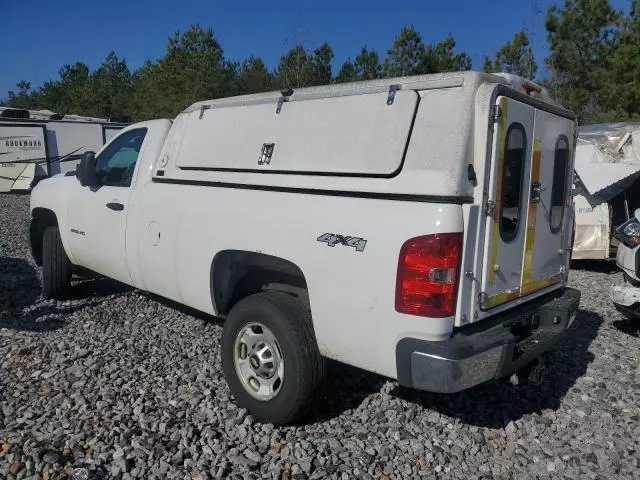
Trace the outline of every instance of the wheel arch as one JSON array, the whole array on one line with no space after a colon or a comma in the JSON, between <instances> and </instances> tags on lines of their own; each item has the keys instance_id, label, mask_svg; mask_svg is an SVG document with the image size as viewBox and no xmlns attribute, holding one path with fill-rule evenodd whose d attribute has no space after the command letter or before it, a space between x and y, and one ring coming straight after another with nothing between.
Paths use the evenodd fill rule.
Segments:
<instances>
[{"instance_id":1,"label":"wheel arch","mask_svg":"<svg viewBox=\"0 0 640 480\"><path fill-rule=\"evenodd\" d=\"M32 256L38 266L42 266L42 255L43 237L45 229L49 227L55 227L59 225L57 216L52 210L42 207L35 207L32 211L29 233L30 247Z\"/></svg>"},{"instance_id":2,"label":"wheel arch","mask_svg":"<svg viewBox=\"0 0 640 480\"><path fill-rule=\"evenodd\" d=\"M297 297L306 305L310 307L307 281L301 268L293 262L283 258L262 253L231 249L218 252L212 261L210 279L211 296L214 308L218 315L226 316L234 305L241 299L253 294L268 290L285 292Z\"/></svg>"}]
</instances>

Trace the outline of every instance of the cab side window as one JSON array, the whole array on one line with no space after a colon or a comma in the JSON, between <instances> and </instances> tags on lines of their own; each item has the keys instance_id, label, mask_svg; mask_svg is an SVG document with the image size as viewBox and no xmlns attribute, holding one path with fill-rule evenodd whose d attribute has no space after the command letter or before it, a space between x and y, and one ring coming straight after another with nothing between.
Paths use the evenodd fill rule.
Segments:
<instances>
[{"instance_id":1,"label":"cab side window","mask_svg":"<svg viewBox=\"0 0 640 480\"><path fill-rule=\"evenodd\" d=\"M503 242L511 242L516 238L522 214L522 193L524 174L525 157L527 146L527 140L524 127L519 123L514 123L509 126L506 136L506 143L504 147L504 158L501 181L502 201L499 207L500 234Z\"/></svg>"},{"instance_id":2,"label":"cab side window","mask_svg":"<svg viewBox=\"0 0 640 480\"><path fill-rule=\"evenodd\" d=\"M101 185L128 187L131 183L136 163L147 129L145 128L139 128L122 133L101 152L97 159L97 175Z\"/></svg>"},{"instance_id":3,"label":"cab side window","mask_svg":"<svg viewBox=\"0 0 640 480\"><path fill-rule=\"evenodd\" d=\"M555 234L560 230L564 213L564 205L566 198L568 187L567 176L568 178L569 150L569 146L567 137L561 134L556 144L551 195L550 217L549 222L551 231Z\"/></svg>"}]
</instances>

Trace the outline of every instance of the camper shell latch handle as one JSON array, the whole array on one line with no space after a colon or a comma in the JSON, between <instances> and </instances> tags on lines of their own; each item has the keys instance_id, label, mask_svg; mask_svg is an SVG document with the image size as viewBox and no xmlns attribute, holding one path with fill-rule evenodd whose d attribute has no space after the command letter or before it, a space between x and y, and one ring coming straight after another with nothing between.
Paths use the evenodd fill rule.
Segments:
<instances>
[{"instance_id":1,"label":"camper shell latch handle","mask_svg":"<svg viewBox=\"0 0 640 480\"><path fill-rule=\"evenodd\" d=\"M543 190L542 186L540 182L533 182L531 185L530 199L530 203L539 203L541 198L541 193Z\"/></svg>"},{"instance_id":2,"label":"camper shell latch handle","mask_svg":"<svg viewBox=\"0 0 640 480\"><path fill-rule=\"evenodd\" d=\"M387 101L387 105L392 105L394 102L395 96L397 91L401 89L400 85L391 85L389 88L388 92Z\"/></svg>"}]
</instances>

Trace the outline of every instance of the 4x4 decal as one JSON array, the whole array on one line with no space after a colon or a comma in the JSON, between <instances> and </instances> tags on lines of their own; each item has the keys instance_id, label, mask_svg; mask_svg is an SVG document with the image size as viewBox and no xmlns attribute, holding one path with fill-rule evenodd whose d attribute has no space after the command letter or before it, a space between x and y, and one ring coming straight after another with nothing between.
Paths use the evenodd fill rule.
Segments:
<instances>
[{"instance_id":1,"label":"4x4 decal","mask_svg":"<svg viewBox=\"0 0 640 480\"><path fill-rule=\"evenodd\" d=\"M367 241L365 239L358 237L345 236L336 234L326 233L321 235L317 239L318 242L322 242L327 244L328 246L333 247L338 244L344 245L346 246L355 248L356 251L360 252L364 251Z\"/></svg>"}]
</instances>

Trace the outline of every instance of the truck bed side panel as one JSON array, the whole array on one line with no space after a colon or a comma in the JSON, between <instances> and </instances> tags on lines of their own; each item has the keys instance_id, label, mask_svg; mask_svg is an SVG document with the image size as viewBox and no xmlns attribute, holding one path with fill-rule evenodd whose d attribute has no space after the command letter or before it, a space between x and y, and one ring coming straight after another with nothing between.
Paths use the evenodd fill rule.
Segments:
<instances>
[{"instance_id":1,"label":"truck bed side panel","mask_svg":"<svg viewBox=\"0 0 640 480\"><path fill-rule=\"evenodd\" d=\"M154 292L177 300L202 311L214 313L210 287L211 262L217 253L229 249L263 253L289 260L301 269L308 285L315 332L321 352L328 357L395 378L395 347L398 340L406 336L434 340L442 339L450 335L454 318L436 319L400 314L395 311L395 286L399 251L403 243L410 238L433 233L462 231L462 209L460 205L357 198L338 196L288 193L154 182L145 186L140 198L142 213L138 226L141 243L139 251L140 267L146 287ZM339 243L332 247L317 240L325 233L362 238L367 243L363 251ZM159 241L154 246L156 230L160 232ZM148 235L150 227L155 235Z\"/></svg>"}]
</instances>

